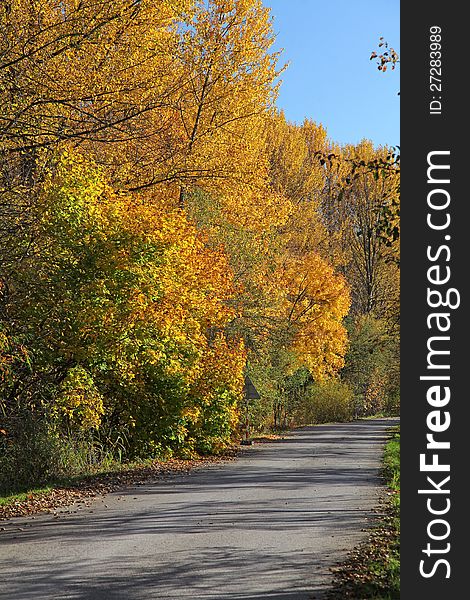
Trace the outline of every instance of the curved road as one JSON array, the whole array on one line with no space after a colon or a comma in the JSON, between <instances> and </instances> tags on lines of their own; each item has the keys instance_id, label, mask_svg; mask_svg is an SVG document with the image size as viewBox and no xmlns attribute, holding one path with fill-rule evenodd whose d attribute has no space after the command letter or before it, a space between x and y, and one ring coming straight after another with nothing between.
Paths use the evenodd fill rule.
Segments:
<instances>
[{"instance_id":1,"label":"curved road","mask_svg":"<svg viewBox=\"0 0 470 600\"><path fill-rule=\"evenodd\" d=\"M398 420L380 419L303 428L279 442L248 447L237 460L213 466L165 481L138 486L94 500L93 505L73 513L64 510L57 519L50 515L12 519L0 534L0 599L5 600L186 600L307 600L321 598L331 579L330 568L366 536L361 530L370 524L381 488L378 474L386 432Z\"/></svg>"}]
</instances>

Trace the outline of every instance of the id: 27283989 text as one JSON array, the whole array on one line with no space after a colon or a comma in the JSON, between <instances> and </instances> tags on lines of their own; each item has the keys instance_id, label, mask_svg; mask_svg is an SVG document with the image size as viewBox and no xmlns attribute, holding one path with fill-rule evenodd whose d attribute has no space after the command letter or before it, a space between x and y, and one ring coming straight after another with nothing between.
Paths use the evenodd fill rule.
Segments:
<instances>
[{"instance_id":1,"label":"id: 27283989 text","mask_svg":"<svg viewBox=\"0 0 470 600\"><path fill-rule=\"evenodd\" d=\"M429 113L432 115L440 115L442 112L442 61L442 32L440 26L434 25L429 28L429 89L431 93L431 97L429 105Z\"/></svg>"}]
</instances>

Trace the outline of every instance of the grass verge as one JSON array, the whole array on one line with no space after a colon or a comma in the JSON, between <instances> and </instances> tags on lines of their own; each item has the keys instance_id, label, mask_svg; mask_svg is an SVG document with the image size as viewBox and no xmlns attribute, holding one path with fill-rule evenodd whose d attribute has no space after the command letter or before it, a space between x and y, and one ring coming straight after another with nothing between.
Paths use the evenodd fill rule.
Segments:
<instances>
[{"instance_id":1,"label":"grass verge","mask_svg":"<svg viewBox=\"0 0 470 600\"><path fill-rule=\"evenodd\" d=\"M0 496L0 507L6 506L17 503L24 502L32 498L32 497L39 496L50 493L53 488L49 486L31 489L23 492L18 493L14 493L2 496Z\"/></svg>"},{"instance_id":2,"label":"grass verge","mask_svg":"<svg viewBox=\"0 0 470 600\"><path fill-rule=\"evenodd\" d=\"M330 600L346 599L363 600L373 599L380 600L394 600L400 598L400 447L400 437L399 426L392 430L390 439L385 447L382 472L388 487L387 496L383 506L383 513L377 526L371 531L367 542L356 549L351 553L347 561L335 570L334 587L329 596Z\"/></svg>"},{"instance_id":3,"label":"grass verge","mask_svg":"<svg viewBox=\"0 0 470 600\"><path fill-rule=\"evenodd\" d=\"M141 463L113 464L111 468L99 470L95 472L53 481L38 487L27 490L16 490L0 495L0 520L43 512L54 512L76 502L102 495L130 486L139 485L179 475L186 474L193 470L234 458L238 451L238 447L234 446L227 449L223 454L189 459L180 459L172 458L165 461L155 460Z\"/></svg>"}]
</instances>

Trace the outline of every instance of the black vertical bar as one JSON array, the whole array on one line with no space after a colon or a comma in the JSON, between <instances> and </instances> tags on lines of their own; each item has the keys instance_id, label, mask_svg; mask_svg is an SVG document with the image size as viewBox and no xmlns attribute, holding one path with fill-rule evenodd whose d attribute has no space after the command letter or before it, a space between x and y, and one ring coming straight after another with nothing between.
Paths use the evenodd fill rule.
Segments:
<instances>
[{"instance_id":1,"label":"black vertical bar","mask_svg":"<svg viewBox=\"0 0 470 600\"><path fill-rule=\"evenodd\" d=\"M467 217L470 194L464 181L470 170L464 147L467 143L469 101L467 97L468 61L466 54L468 26L459 3L428 1L401 3L401 145L402 363L401 396L402 460L401 599L406 600L460 599L468 596L469 552L466 548L470 530L467 511L470 502L467 489L468 459L470 455L469 410L470 400L464 377L469 370L468 325L469 232ZM420 465L420 454L425 454L424 463L428 465L435 459L440 465L450 465L450 471L425 471ZM427 434L433 434L433 441L450 442L450 449L432 447ZM443 301L459 307L431 306L439 303L437 292L428 297L428 290L440 291ZM431 355L428 345L435 350L449 350L451 354ZM429 161L451 169L431 169L428 176ZM445 404L446 386L450 393L450 400ZM439 331L438 322L443 330L450 324L449 331ZM429 315L444 314L440 319ZM445 428L448 417L451 425Z\"/></svg>"}]
</instances>

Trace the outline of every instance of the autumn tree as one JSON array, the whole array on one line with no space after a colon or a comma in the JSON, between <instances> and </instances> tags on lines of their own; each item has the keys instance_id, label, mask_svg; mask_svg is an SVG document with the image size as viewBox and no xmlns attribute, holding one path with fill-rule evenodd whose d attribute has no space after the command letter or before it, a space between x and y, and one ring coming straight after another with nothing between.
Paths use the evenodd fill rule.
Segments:
<instances>
[{"instance_id":1,"label":"autumn tree","mask_svg":"<svg viewBox=\"0 0 470 600\"><path fill-rule=\"evenodd\" d=\"M80 455L100 462L100 450L128 458L215 452L227 445L236 431L245 369L250 373L262 394L257 415L259 426L288 424L292 418L306 418L314 404L318 414L348 417L354 378L368 384L367 398L373 397L386 369L372 369L359 349L368 331L389 332L397 307L398 252L396 210L397 163L390 151L367 144L342 148L330 141L323 127L308 119L301 125L291 123L274 107L280 71L270 13L260 0L164 0L160 2L119 0L9 0L1 5L0 60L0 233L3 237L0 258L0 460L3 472L25 481L87 467L78 463ZM385 366L391 354L383 352Z\"/></svg>"},{"instance_id":2,"label":"autumn tree","mask_svg":"<svg viewBox=\"0 0 470 600\"><path fill-rule=\"evenodd\" d=\"M286 380L298 369L306 368L317 379L329 377L341 368L346 345L346 332L341 323L348 310L349 295L346 283L329 262L325 244L328 234L319 214L319 202L322 185L322 168L318 159L318 148L325 148L327 144L324 130L307 121L303 128L287 124L282 114L266 115L263 131L269 178L266 192L274 198L279 207L276 218L264 218L262 231L256 226L238 225L225 213L217 197L203 193L195 202L188 196L188 208L213 240L222 239L234 270L235 279L241 287L232 302L239 315L229 327L242 337L249 352L249 371L271 405L275 421L279 421L278 415L286 406Z\"/></svg>"},{"instance_id":3,"label":"autumn tree","mask_svg":"<svg viewBox=\"0 0 470 600\"><path fill-rule=\"evenodd\" d=\"M237 421L236 404L240 394L245 356L242 342L224 335L226 325L235 315L226 302L233 293L232 273L221 250L207 248L202 237L179 210L168 211L163 198L143 196L128 197L114 192L97 166L72 150L61 155L38 200L34 244L10 283L11 293L6 309L9 323L16 323L15 336L25 349L27 360L21 362L4 358L1 407L11 445L23 439L24 414L42 423L52 437L67 432L72 442L95 430L125 436L127 455L157 455L180 448L207 451L227 443Z\"/></svg>"},{"instance_id":4,"label":"autumn tree","mask_svg":"<svg viewBox=\"0 0 470 600\"><path fill-rule=\"evenodd\" d=\"M373 412L384 408L390 398L396 395L399 359L399 160L392 148L374 148L370 142L363 142L356 146L347 146L325 163L328 174L321 207L324 223L334 236L344 259L341 269L351 287L352 306L348 321L350 345L343 377L354 387L356 410ZM366 342L374 330L374 344ZM363 349L368 343L370 351L364 354Z\"/></svg>"},{"instance_id":5,"label":"autumn tree","mask_svg":"<svg viewBox=\"0 0 470 600\"><path fill-rule=\"evenodd\" d=\"M46 0L9 0L0 6L0 153L2 158L0 172L0 232L3 238L3 251L0 257L1 301L8 302L9 278L23 258L27 243L21 247L15 242L29 231L31 244L37 199L47 174L51 170L57 148L67 140L75 145L86 146L86 151L106 147L108 177L118 180L116 157L123 155L123 145L143 137L143 124L148 114L158 113L160 131L168 121L165 115L180 82L174 56L179 39L175 21L191 10L191 3L186 1L150 3L145 1L141 2L91 0L86 2Z\"/></svg>"}]
</instances>

